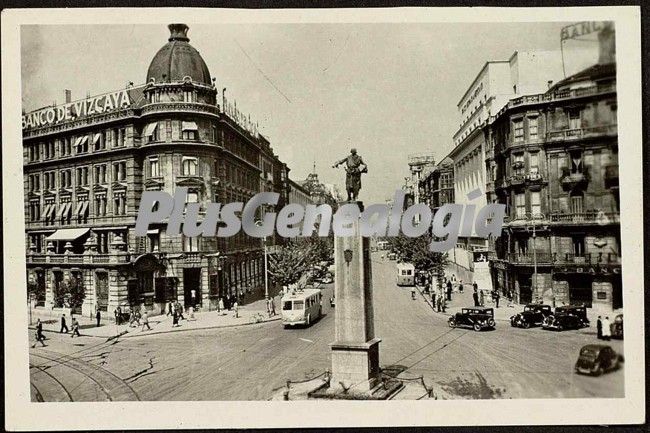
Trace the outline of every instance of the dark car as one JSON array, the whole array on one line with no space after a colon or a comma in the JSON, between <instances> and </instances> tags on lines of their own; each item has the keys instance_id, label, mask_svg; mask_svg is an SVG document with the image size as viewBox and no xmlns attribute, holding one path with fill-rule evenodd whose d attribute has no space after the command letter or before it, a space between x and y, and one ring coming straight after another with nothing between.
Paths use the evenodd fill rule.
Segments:
<instances>
[{"instance_id":1,"label":"dark car","mask_svg":"<svg viewBox=\"0 0 650 433\"><path fill-rule=\"evenodd\" d=\"M495 328L494 312L493 308L481 307L474 307L472 308L464 308L459 312L449 318L448 321L449 326L453 328L460 326L467 326L472 327L475 331L479 331L485 328Z\"/></svg>"},{"instance_id":2,"label":"dark car","mask_svg":"<svg viewBox=\"0 0 650 433\"><path fill-rule=\"evenodd\" d=\"M611 332L611 337L614 338L619 339L623 339L623 314L618 314L615 318L613 322L610 326Z\"/></svg>"},{"instance_id":3,"label":"dark car","mask_svg":"<svg viewBox=\"0 0 650 433\"><path fill-rule=\"evenodd\" d=\"M529 304L525 306L523 311L515 315L511 316L510 321L512 327L519 327L528 328L531 326L537 326L542 325L544 318L552 314L552 310L551 306L543 304Z\"/></svg>"},{"instance_id":4,"label":"dark car","mask_svg":"<svg viewBox=\"0 0 650 433\"><path fill-rule=\"evenodd\" d=\"M556 308L555 313L546 317L541 325L545 329L553 329L559 331L567 329L579 329L585 327L589 327L590 323L586 315L586 307L582 306L562 306Z\"/></svg>"},{"instance_id":5,"label":"dark car","mask_svg":"<svg viewBox=\"0 0 650 433\"><path fill-rule=\"evenodd\" d=\"M575 372L581 374L591 374L597 376L601 375L603 372L617 369L622 361L623 363L623 357L615 352L609 345L590 344L585 346L580 350L579 357L575 365Z\"/></svg>"}]
</instances>

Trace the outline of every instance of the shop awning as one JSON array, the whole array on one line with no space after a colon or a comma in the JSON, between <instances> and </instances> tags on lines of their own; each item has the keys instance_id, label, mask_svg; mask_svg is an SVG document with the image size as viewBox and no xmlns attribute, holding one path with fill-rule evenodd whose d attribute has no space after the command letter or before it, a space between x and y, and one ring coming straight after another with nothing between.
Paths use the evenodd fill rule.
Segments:
<instances>
[{"instance_id":1,"label":"shop awning","mask_svg":"<svg viewBox=\"0 0 650 433\"><path fill-rule=\"evenodd\" d=\"M71 228L69 229L60 229L56 231L52 234L45 238L46 241L72 241L77 239L89 232L90 229L86 228Z\"/></svg>"},{"instance_id":2,"label":"shop awning","mask_svg":"<svg viewBox=\"0 0 650 433\"><path fill-rule=\"evenodd\" d=\"M89 202L87 201L83 201L80 213L78 215L82 217L86 216L88 214Z\"/></svg>"},{"instance_id":3,"label":"shop awning","mask_svg":"<svg viewBox=\"0 0 650 433\"><path fill-rule=\"evenodd\" d=\"M66 203L62 203L59 208L57 215L57 219L58 219L62 218L65 213L66 215L66 209L72 204L68 202Z\"/></svg>"},{"instance_id":4,"label":"shop awning","mask_svg":"<svg viewBox=\"0 0 650 433\"><path fill-rule=\"evenodd\" d=\"M92 144L94 145L99 141L101 137L101 133L96 133L93 138Z\"/></svg>"},{"instance_id":5,"label":"shop awning","mask_svg":"<svg viewBox=\"0 0 650 433\"><path fill-rule=\"evenodd\" d=\"M79 146L84 138L88 138L85 136L79 136L81 137L77 137L77 139L76 139L74 144L75 146Z\"/></svg>"},{"instance_id":6,"label":"shop awning","mask_svg":"<svg viewBox=\"0 0 650 433\"><path fill-rule=\"evenodd\" d=\"M77 203L77 206L75 210L75 215L79 216L81 214L81 210L84 202L82 201L81 201Z\"/></svg>"},{"instance_id":7,"label":"shop awning","mask_svg":"<svg viewBox=\"0 0 650 433\"><path fill-rule=\"evenodd\" d=\"M43 209L41 217L41 219L47 219L49 215L50 209L53 205L49 204L46 204Z\"/></svg>"},{"instance_id":8,"label":"shop awning","mask_svg":"<svg viewBox=\"0 0 650 433\"><path fill-rule=\"evenodd\" d=\"M143 132L143 136L151 136L155 130L158 124L156 123L151 123L147 124Z\"/></svg>"},{"instance_id":9,"label":"shop awning","mask_svg":"<svg viewBox=\"0 0 650 433\"><path fill-rule=\"evenodd\" d=\"M50 205L49 213L50 214L46 215L46 219L50 218L54 218L56 207L55 203Z\"/></svg>"},{"instance_id":10,"label":"shop awning","mask_svg":"<svg viewBox=\"0 0 650 433\"><path fill-rule=\"evenodd\" d=\"M198 130L197 124L195 122L191 121L183 121L182 124L182 129L183 131L190 130Z\"/></svg>"}]
</instances>

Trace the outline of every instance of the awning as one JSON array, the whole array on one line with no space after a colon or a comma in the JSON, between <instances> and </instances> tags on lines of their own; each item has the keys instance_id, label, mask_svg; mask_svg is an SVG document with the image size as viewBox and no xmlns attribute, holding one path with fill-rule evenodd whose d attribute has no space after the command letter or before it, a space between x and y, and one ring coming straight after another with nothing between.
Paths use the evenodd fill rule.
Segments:
<instances>
[{"instance_id":1,"label":"awning","mask_svg":"<svg viewBox=\"0 0 650 433\"><path fill-rule=\"evenodd\" d=\"M154 234L159 234L160 229L149 229L151 230L147 230L147 235Z\"/></svg>"},{"instance_id":2,"label":"awning","mask_svg":"<svg viewBox=\"0 0 650 433\"><path fill-rule=\"evenodd\" d=\"M79 201L77 204L76 210L75 211L75 215L79 216L81 212L82 207L84 202L83 201Z\"/></svg>"},{"instance_id":3,"label":"awning","mask_svg":"<svg viewBox=\"0 0 650 433\"><path fill-rule=\"evenodd\" d=\"M101 133L96 133L93 138L92 144L94 145L99 141L101 137Z\"/></svg>"},{"instance_id":4,"label":"awning","mask_svg":"<svg viewBox=\"0 0 650 433\"><path fill-rule=\"evenodd\" d=\"M82 204L81 212L78 215L82 217L86 216L88 214L89 202L87 201L83 201Z\"/></svg>"},{"instance_id":5,"label":"awning","mask_svg":"<svg viewBox=\"0 0 650 433\"><path fill-rule=\"evenodd\" d=\"M43 209L41 217L41 219L47 219L50 211L51 204L46 204Z\"/></svg>"},{"instance_id":6,"label":"awning","mask_svg":"<svg viewBox=\"0 0 650 433\"><path fill-rule=\"evenodd\" d=\"M57 214L57 219L61 219L66 212L66 208L71 204L68 202L66 203L62 203L59 208L59 210Z\"/></svg>"},{"instance_id":7,"label":"awning","mask_svg":"<svg viewBox=\"0 0 650 433\"><path fill-rule=\"evenodd\" d=\"M146 126L143 132L143 136L151 136L155 130L158 124L157 122L155 123L150 123L147 125Z\"/></svg>"},{"instance_id":8,"label":"awning","mask_svg":"<svg viewBox=\"0 0 650 433\"><path fill-rule=\"evenodd\" d=\"M183 121L182 124L182 129L183 131L190 130L198 130L197 124L195 122L189 121Z\"/></svg>"},{"instance_id":9,"label":"awning","mask_svg":"<svg viewBox=\"0 0 650 433\"><path fill-rule=\"evenodd\" d=\"M55 204L51 204L50 207L49 211L49 215L46 216L46 219L53 219L55 214L56 206Z\"/></svg>"},{"instance_id":10,"label":"awning","mask_svg":"<svg viewBox=\"0 0 650 433\"><path fill-rule=\"evenodd\" d=\"M72 241L77 239L89 232L90 228L73 228L69 229L60 229L56 231L52 234L45 238L46 241Z\"/></svg>"},{"instance_id":11,"label":"awning","mask_svg":"<svg viewBox=\"0 0 650 433\"><path fill-rule=\"evenodd\" d=\"M75 146L79 146L81 143L81 141L87 136L79 136L81 137L77 137L77 139L76 139L74 144Z\"/></svg>"}]
</instances>

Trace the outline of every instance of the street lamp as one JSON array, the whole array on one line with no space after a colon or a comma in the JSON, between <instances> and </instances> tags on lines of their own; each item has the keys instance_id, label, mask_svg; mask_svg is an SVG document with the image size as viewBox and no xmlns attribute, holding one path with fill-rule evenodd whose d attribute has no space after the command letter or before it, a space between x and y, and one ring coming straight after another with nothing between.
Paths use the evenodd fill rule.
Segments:
<instances>
[{"instance_id":1,"label":"street lamp","mask_svg":"<svg viewBox=\"0 0 650 433\"><path fill-rule=\"evenodd\" d=\"M533 276L534 290L536 294L538 293L537 270L537 266L536 243L536 219L544 220L544 214L538 213L540 214L528 214L527 216L528 220L532 220L532 227L533 249L533 256L534 272Z\"/></svg>"},{"instance_id":2,"label":"street lamp","mask_svg":"<svg viewBox=\"0 0 650 433\"><path fill-rule=\"evenodd\" d=\"M268 262L267 241L267 237L265 236L263 237L264 249L264 273L265 295L265 299L268 299L269 295L268 286ZM255 225L259 227L264 223L260 220L255 221Z\"/></svg>"}]
</instances>

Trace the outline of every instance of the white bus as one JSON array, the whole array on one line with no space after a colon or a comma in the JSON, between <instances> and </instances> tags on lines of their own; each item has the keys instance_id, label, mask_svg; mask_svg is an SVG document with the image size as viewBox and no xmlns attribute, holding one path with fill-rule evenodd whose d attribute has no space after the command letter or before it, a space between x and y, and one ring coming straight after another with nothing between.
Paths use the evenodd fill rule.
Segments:
<instances>
[{"instance_id":1,"label":"white bus","mask_svg":"<svg viewBox=\"0 0 650 433\"><path fill-rule=\"evenodd\" d=\"M322 294L320 289L306 289L302 290L294 290L283 296L281 301L282 309L282 322L285 327L301 324L309 326L313 322L321 317L322 311Z\"/></svg>"},{"instance_id":2,"label":"white bus","mask_svg":"<svg viewBox=\"0 0 650 433\"><path fill-rule=\"evenodd\" d=\"M398 286L415 286L415 268L413 264L409 263L397 263L397 275L396 282Z\"/></svg>"}]
</instances>

